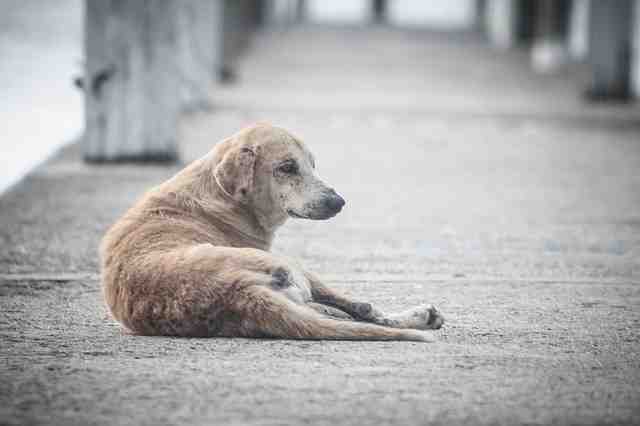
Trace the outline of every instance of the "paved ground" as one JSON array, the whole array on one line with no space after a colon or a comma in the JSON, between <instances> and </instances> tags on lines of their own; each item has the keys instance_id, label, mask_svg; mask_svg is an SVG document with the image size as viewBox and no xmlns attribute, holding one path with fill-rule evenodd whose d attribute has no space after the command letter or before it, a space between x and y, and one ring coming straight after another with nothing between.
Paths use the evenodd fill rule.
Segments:
<instances>
[{"instance_id":1,"label":"paved ground","mask_svg":"<svg viewBox=\"0 0 640 426\"><path fill-rule=\"evenodd\" d=\"M304 138L316 153L320 171L348 200L347 209L329 223L291 222L281 232L274 249L292 255L344 291L392 310L425 301L437 304L449 319L433 344L269 341L234 339L182 339L136 337L122 334L102 305L98 280L96 245L107 227L147 188L173 174L179 166L87 166L80 161L78 146L71 146L0 199L0 424L385 424L640 424L640 128L637 109L583 106L575 96L580 81L563 76L542 78L530 75L523 55L491 52L478 41L415 33L305 29L263 37L241 63L239 84L214 90L215 112L188 117L184 125L184 158L191 159L240 126L262 118L287 126Z\"/></svg>"}]
</instances>

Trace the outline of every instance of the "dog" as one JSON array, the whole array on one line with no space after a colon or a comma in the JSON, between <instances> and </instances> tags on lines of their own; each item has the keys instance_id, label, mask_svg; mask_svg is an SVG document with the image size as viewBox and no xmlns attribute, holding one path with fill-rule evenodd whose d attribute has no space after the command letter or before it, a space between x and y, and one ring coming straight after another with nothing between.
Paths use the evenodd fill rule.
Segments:
<instances>
[{"instance_id":1,"label":"dog","mask_svg":"<svg viewBox=\"0 0 640 426\"><path fill-rule=\"evenodd\" d=\"M300 140L285 130L266 123L260 123L244 129L218 144L205 156L189 165L175 176L147 193L107 231L101 245L101 277L105 301L113 317L132 334L201 337L233 337L307 339L432 341L425 330L441 328L444 317L432 305L423 305L400 314L386 315L368 303L353 301L328 288L321 280L292 261L269 252L276 230L289 218L321 220L335 216L344 206L345 200L317 176L314 157Z\"/></svg>"}]
</instances>

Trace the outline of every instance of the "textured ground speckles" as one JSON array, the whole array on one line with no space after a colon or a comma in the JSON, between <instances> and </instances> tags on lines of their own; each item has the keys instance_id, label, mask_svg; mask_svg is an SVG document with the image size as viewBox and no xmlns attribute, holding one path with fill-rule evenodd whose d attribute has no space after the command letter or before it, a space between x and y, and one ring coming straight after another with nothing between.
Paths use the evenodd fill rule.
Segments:
<instances>
[{"instance_id":1,"label":"textured ground speckles","mask_svg":"<svg viewBox=\"0 0 640 426\"><path fill-rule=\"evenodd\" d=\"M367 298L388 311L404 307L423 297L438 301L449 320L434 344L396 343L264 341L240 339L177 339L123 335L103 310L97 281L47 284L20 283L0 297L2 340L0 387L2 418L10 423L75 424L163 424L229 422L270 424L307 422L359 424L393 421L478 424L530 422L583 423L632 423L638 420L637 391L640 381L640 362L637 358L640 294L636 286L626 284L544 283L424 283L415 285L374 283L336 285L350 294Z\"/></svg>"}]
</instances>

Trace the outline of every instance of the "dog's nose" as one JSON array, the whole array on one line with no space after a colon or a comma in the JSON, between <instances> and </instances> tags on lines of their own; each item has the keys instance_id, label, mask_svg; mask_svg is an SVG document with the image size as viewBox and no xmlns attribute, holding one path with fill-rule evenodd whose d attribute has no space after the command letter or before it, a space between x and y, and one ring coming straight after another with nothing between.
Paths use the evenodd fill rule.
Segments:
<instances>
[{"instance_id":1,"label":"dog's nose","mask_svg":"<svg viewBox=\"0 0 640 426\"><path fill-rule=\"evenodd\" d=\"M332 211L338 212L342 209L346 202L339 194L337 194L335 190L331 189L328 191L328 195L325 201L326 206Z\"/></svg>"}]
</instances>

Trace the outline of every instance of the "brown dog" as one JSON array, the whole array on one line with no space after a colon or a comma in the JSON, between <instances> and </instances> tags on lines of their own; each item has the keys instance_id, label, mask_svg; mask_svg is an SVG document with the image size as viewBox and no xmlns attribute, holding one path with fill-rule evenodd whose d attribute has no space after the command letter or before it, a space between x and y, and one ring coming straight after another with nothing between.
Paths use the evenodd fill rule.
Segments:
<instances>
[{"instance_id":1,"label":"brown dog","mask_svg":"<svg viewBox=\"0 0 640 426\"><path fill-rule=\"evenodd\" d=\"M329 289L317 278L290 261L269 253L275 230L289 217L312 219L328 219L338 213L346 202L316 176L313 156L299 140L284 130L263 123L243 130L219 144L207 155L191 164L171 179L150 191L106 233L101 248L103 285L106 302L116 320L133 333L149 335L268 337L303 339L399 340L429 341L425 333L419 330L440 328L444 320L437 310L427 304L403 314L387 316L367 304L351 301Z\"/></svg>"}]
</instances>

